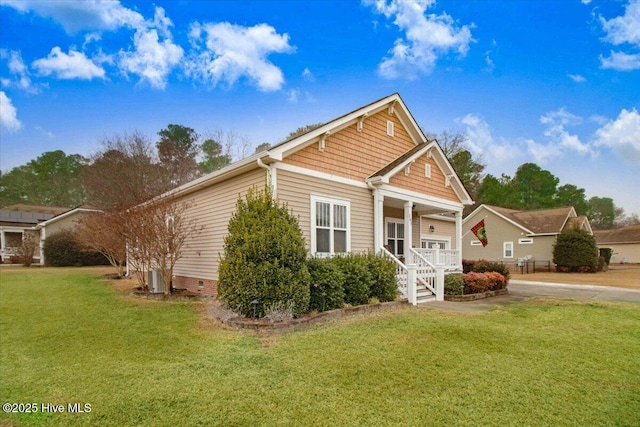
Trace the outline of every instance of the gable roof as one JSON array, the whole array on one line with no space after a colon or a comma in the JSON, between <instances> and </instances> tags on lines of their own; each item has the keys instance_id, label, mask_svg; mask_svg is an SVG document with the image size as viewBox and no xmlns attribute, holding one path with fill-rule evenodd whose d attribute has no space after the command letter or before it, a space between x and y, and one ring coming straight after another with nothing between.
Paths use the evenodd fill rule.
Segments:
<instances>
[{"instance_id":1,"label":"gable roof","mask_svg":"<svg viewBox=\"0 0 640 427\"><path fill-rule=\"evenodd\" d=\"M481 209L485 209L518 227L524 231L529 235L551 235L558 234L566 227L577 222L581 224L573 207L565 207L527 211L510 209L497 206L487 205L483 204L466 217L463 222L472 217L475 213ZM583 217L583 221L587 217Z\"/></svg>"},{"instance_id":2,"label":"gable roof","mask_svg":"<svg viewBox=\"0 0 640 427\"><path fill-rule=\"evenodd\" d=\"M457 195L466 204L472 203L471 198L436 141L429 141L420 128L398 93L394 93L350 112L313 129L277 144L267 150L263 150L248 157L169 191L164 195L183 196L258 167L265 167L274 162L282 161L284 157L294 153L314 143L318 143L324 138L358 122L366 121L366 118L386 109L394 114L405 128L416 147L391 163L401 163L405 161L411 161L413 155L419 156L423 148L432 148L440 154L435 158L436 162L453 185Z\"/></svg>"},{"instance_id":3,"label":"gable roof","mask_svg":"<svg viewBox=\"0 0 640 427\"><path fill-rule=\"evenodd\" d=\"M54 217L54 216L69 209L65 208L42 206L33 206L22 204L17 204L15 205L8 206L0 210L0 225L6 226L25 227L32 227Z\"/></svg>"},{"instance_id":4,"label":"gable roof","mask_svg":"<svg viewBox=\"0 0 640 427\"><path fill-rule=\"evenodd\" d=\"M640 243L640 224L637 224L611 230L595 230L593 233L598 245L607 244L619 244Z\"/></svg>"},{"instance_id":5,"label":"gable roof","mask_svg":"<svg viewBox=\"0 0 640 427\"><path fill-rule=\"evenodd\" d=\"M97 209L86 207L78 207L66 211L47 220L38 224L38 228L42 228L53 223L72 215L78 212L90 212L97 213L102 211Z\"/></svg>"}]
</instances>

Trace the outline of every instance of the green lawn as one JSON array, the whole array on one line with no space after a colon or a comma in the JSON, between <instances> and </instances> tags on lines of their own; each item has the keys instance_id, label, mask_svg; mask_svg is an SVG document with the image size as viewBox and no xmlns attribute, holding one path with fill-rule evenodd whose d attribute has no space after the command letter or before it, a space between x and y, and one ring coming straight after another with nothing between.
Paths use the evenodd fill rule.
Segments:
<instances>
[{"instance_id":1,"label":"green lawn","mask_svg":"<svg viewBox=\"0 0 640 427\"><path fill-rule=\"evenodd\" d=\"M0 402L61 404L90 403L91 413L0 414L0 425L222 425L226 426L287 425L357 425L368 426L393 425L640 425L640 305L566 302L551 300L515 304L493 312L465 314L410 308L352 317L298 332L261 338L252 333L229 330L200 321L199 302L163 302L139 300L113 289L111 285L82 269L0 269Z\"/></svg>"}]
</instances>

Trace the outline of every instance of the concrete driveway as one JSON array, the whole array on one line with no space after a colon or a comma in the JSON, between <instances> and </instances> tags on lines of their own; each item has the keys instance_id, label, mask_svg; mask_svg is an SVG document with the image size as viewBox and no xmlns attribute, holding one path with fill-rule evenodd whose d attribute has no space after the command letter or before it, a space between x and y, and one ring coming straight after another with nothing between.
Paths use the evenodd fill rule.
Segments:
<instances>
[{"instance_id":1,"label":"concrete driveway","mask_svg":"<svg viewBox=\"0 0 640 427\"><path fill-rule=\"evenodd\" d=\"M537 297L550 297L583 300L640 303L640 290L611 287L587 285L578 285L517 280L510 280L508 286L509 294L485 299L467 302L433 302L420 305L426 308L469 312L488 311L512 302L524 301Z\"/></svg>"}]
</instances>

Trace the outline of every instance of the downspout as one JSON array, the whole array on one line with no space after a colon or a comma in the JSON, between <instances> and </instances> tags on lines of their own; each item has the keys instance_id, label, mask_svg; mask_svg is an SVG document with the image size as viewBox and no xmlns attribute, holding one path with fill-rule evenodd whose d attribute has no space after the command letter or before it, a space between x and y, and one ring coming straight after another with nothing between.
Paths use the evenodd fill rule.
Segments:
<instances>
[{"instance_id":1,"label":"downspout","mask_svg":"<svg viewBox=\"0 0 640 427\"><path fill-rule=\"evenodd\" d=\"M274 174L275 170L270 166L264 163L261 158L257 158L257 165L261 168L265 169L267 171L268 181L269 184L271 188L272 194L275 198L276 196L277 188L275 179Z\"/></svg>"}]
</instances>

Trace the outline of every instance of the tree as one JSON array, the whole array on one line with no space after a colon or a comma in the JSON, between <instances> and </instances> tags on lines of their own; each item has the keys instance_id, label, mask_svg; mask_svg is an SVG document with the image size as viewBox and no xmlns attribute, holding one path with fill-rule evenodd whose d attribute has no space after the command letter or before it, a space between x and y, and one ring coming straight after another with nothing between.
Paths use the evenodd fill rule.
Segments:
<instances>
[{"instance_id":1,"label":"tree","mask_svg":"<svg viewBox=\"0 0 640 427\"><path fill-rule=\"evenodd\" d=\"M598 250L595 238L588 232L577 227L564 230L559 234L553 248L553 261L559 271L565 272L588 271L593 272L597 271L598 257Z\"/></svg>"},{"instance_id":2,"label":"tree","mask_svg":"<svg viewBox=\"0 0 640 427\"><path fill-rule=\"evenodd\" d=\"M290 140L295 138L306 133L316 129L324 125L326 123L316 123L312 124L306 125L305 126L297 128L296 130L289 133L284 139L284 141Z\"/></svg>"},{"instance_id":3,"label":"tree","mask_svg":"<svg viewBox=\"0 0 640 427\"><path fill-rule=\"evenodd\" d=\"M231 156L228 151L223 154L223 147L220 141L212 139L207 139L202 144L201 149L203 153L203 159L199 164L200 170L204 173L210 173L229 165L232 160Z\"/></svg>"},{"instance_id":4,"label":"tree","mask_svg":"<svg viewBox=\"0 0 640 427\"><path fill-rule=\"evenodd\" d=\"M0 205L4 206L19 203L48 206L75 207L85 202L86 194L82 178L82 172L87 163L87 159L77 154L66 155L61 149L44 153L26 164L12 169L8 173L0 175Z\"/></svg>"},{"instance_id":5,"label":"tree","mask_svg":"<svg viewBox=\"0 0 640 427\"><path fill-rule=\"evenodd\" d=\"M196 158L199 153L199 147L198 142L199 136L194 129L180 125L174 124L169 124L166 128L158 132L160 139L156 144L160 163L168 172L168 184L172 187L178 186L186 183L198 177L199 175L198 164Z\"/></svg>"},{"instance_id":6,"label":"tree","mask_svg":"<svg viewBox=\"0 0 640 427\"><path fill-rule=\"evenodd\" d=\"M267 142L265 142L258 145L255 150L255 153L257 153L268 150L270 148L270 144Z\"/></svg>"},{"instance_id":7,"label":"tree","mask_svg":"<svg viewBox=\"0 0 640 427\"><path fill-rule=\"evenodd\" d=\"M21 245L18 249L18 253L17 254L19 258L21 263L26 267L30 267L33 262L33 258L35 254L38 247L39 240L39 236L38 232L30 231L28 230L24 232Z\"/></svg>"},{"instance_id":8,"label":"tree","mask_svg":"<svg viewBox=\"0 0 640 427\"><path fill-rule=\"evenodd\" d=\"M589 205L586 199L585 190L569 183L558 187L555 197L556 206L572 206L575 208L577 215L587 215L589 210Z\"/></svg>"},{"instance_id":9,"label":"tree","mask_svg":"<svg viewBox=\"0 0 640 427\"><path fill-rule=\"evenodd\" d=\"M167 170L158 165L154 149L148 137L138 132L128 133L117 135L102 141L102 149L92 156L92 163L84 169L83 177L88 196L88 203L94 207L104 210L116 210L129 208L145 201L167 190L169 178L166 178Z\"/></svg>"},{"instance_id":10,"label":"tree","mask_svg":"<svg viewBox=\"0 0 640 427\"><path fill-rule=\"evenodd\" d=\"M503 174L499 179L489 173L483 180L478 191L478 203L500 206L510 208L517 208L516 204L514 190L510 184L511 180L510 176Z\"/></svg>"},{"instance_id":11,"label":"tree","mask_svg":"<svg viewBox=\"0 0 640 427\"><path fill-rule=\"evenodd\" d=\"M188 240L200 232L203 228L198 225L195 219L190 218L187 212L191 205L187 202L177 200L171 195L159 197L148 203L128 210L122 214L128 249L130 268L136 276L141 287L146 290L148 286L146 273L152 270L159 271L163 281L165 294L170 294L172 290L171 283L175 265L185 255L183 251Z\"/></svg>"},{"instance_id":12,"label":"tree","mask_svg":"<svg viewBox=\"0 0 640 427\"><path fill-rule=\"evenodd\" d=\"M556 193L559 179L548 171L542 169L537 165L533 163L525 163L519 167L511 183L517 198L517 208L525 210L530 210L554 207L554 197Z\"/></svg>"},{"instance_id":13,"label":"tree","mask_svg":"<svg viewBox=\"0 0 640 427\"><path fill-rule=\"evenodd\" d=\"M228 226L229 232L224 241L224 255L220 262L218 288L219 297L226 306L247 316L263 317L270 307L286 305L291 305L294 316L299 316L308 309L310 276L306 264L307 249L297 219L290 213L286 205L280 206L267 188L261 191L253 188L248 191L245 199L239 198L236 207L236 211L230 220Z\"/></svg>"},{"instance_id":14,"label":"tree","mask_svg":"<svg viewBox=\"0 0 640 427\"><path fill-rule=\"evenodd\" d=\"M485 166L473 160L472 155L468 150L461 150L454 154L449 159L451 164L467 190L473 199L477 197L481 183L482 173L485 167Z\"/></svg>"},{"instance_id":15,"label":"tree","mask_svg":"<svg viewBox=\"0 0 640 427\"><path fill-rule=\"evenodd\" d=\"M601 230L606 229L613 229L616 216L616 208L612 199L607 197L593 197L589 199L589 212L588 216L590 219L592 228Z\"/></svg>"},{"instance_id":16,"label":"tree","mask_svg":"<svg viewBox=\"0 0 640 427\"><path fill-rule=\"evenodd\" d=\"M126 211L109 211L107 212L93 213L80 219L76 231L76 238L79 244L83 247L103 254L109 262L117 271L119 277L123 277L125 272L126 254Z\"/></svg>"}]
</instances>

